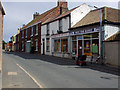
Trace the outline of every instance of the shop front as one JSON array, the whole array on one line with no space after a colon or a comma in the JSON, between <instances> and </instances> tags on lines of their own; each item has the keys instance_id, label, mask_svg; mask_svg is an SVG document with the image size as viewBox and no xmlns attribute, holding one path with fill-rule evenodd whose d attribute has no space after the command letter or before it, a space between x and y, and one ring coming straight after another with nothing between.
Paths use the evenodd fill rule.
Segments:
<instances>
[{"instance_id":1,"label":"shop front","mask_svg":"<svg viewBox=\"0 0 120 90\"><path fill-rule=\"evenodd\" d=\"M68 52L68 35L70 34L66 33L62 33L64 34L60 34L52 36L52 39L54 43L52 43L53 45L51 46L54 46L53 53L55 56L63 57L67 57L68 55L67 56Z\"/></svg>"},{"instance_id":2,"label":"shop front","mask_svg":"<svg viewBox=\"0 0 120 90\"><path fill-rule=\"evenodd\" d=\"M72 41L71 40L72 44L71 42L72 49L71 50L73 56L86 55L89 57L94 56L95 57L99 55L99 28L94 28L92 29L84 30L73 32L71 32L69 33Z\"/></svg>"}]
</instances>

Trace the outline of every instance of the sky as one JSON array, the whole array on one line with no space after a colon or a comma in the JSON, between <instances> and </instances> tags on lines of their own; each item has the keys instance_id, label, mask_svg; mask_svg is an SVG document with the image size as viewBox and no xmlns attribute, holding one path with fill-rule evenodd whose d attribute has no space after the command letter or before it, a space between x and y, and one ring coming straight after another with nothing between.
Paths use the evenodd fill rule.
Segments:
<instances>
[{"instance_id":1,"label":"sky","mask_svg":"<svg viewBox=\"0 0 120 90\"><path fill-rule=\"evenodd\" d=\"M23 24L27 24L28 23L33 19L33 15L35 12L39 12L41 14L50 9L56 6L57 6L57 1L59 0L49 0L49 3L48 0L44 0L44 3L43 0L19 0L21 1L17 0L1 0L2 2L2 4L6 14L4 18L3 33L3 41L4 39L7 43L10 39L10 37L17 33L18 28L22 27ZM77 6L79 6L84 3L85 3L92 6L102 7L105 6L114 8L118 9L118 1L120 0L69 0L69 1L67 0L68 4L68 8L71 9ZM91 9L93 9L92 7ZM80 2L81 1L83 2Z\"/></svg>"}]
</instances>

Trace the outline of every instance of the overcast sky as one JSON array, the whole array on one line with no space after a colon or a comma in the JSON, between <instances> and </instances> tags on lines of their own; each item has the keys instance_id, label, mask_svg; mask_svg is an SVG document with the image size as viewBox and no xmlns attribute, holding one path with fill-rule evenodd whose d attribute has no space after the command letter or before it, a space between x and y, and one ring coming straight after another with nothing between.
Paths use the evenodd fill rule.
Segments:
<instances>
[{"instance_id":1,"label":"overcast sky","mask_svg":"<svg viewBox=\"0 0 120 90\"><path fill-rule=\"evenodd\" d=\"M57 0L52 0L52 2L46 2L48 1L44 2L40 1L41 2L32 2L29 0L23 0L27 2L14 2L14 0L8 0L12 2L8 2L7 0L4 0L2 3L3 6L6 13L5 17L4 18L3 36L3 39L8 42L9 41L11 36L17 33L17 29L21 27L24 24L26 24L30 22L33 18L33 13L35 12L39 12L40 14L56 6L57 4ZM118 1L120 0L105 0L105 2L102 1L104 0L92 0L90 3L89 0L73 0L76 2L72 2L72 0L71 1L67 3L69 4L68 5L69 9L71 9L84 3L85 3L92 6L102 7L105 6L114 8L118 8ZM97 2L92 2L95 1ZM81 1L83 2L80 2Z\"/></svg>"}]
</instances>

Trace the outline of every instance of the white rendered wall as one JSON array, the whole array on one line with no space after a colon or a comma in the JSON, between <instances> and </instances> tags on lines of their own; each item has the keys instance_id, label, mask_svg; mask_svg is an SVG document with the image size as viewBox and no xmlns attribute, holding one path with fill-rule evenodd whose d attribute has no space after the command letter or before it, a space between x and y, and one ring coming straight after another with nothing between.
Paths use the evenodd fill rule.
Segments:
<instances>
[{"instance_id":1,"label":"white rendered wall","mask_svg":"<svg viewBox=\"0 0 120 90\"><path fill-rule=\"evenodd\" d=\"M115 25L106 25L104 26L105 34L105 41L107 39L119 31L119 27Z\"/></svg>"},{"instance_id":2,"label":"white rendered wall","mask_svg":"<svg viewBox=\"0 0 120 90\"><path fill-rule=\"evenodd\" d=\"M43 38L44 40L45 44L44 48L45 46L45 52L46 50L46 25L42 25L41 28L41 54L43 54Z\"/></svg>"},{"instance_id":3,"label":"white rendered wall","mask_svg":"<svg viewBox=\"0 0 120 90\"><path fill-rule=\"evenodd\" d=\"M57 30L59 30L59 21L57 20L58 21L51 22L50 25L50 35L53 34L57 34Z\"/></svg>"},{"instance_id":4,"label":"white rendered wall","mask_svg":"<svg viewBox=\"0 0 120 90\"><path fill-rule=\"evenodd\" d=\"M63 29L62 27L63 32L64 32L68 31L69 27L69 16L62 19L62 23Z\"/></svg>"},{"instance_id":5,"label":"white rendered wall","mask_svg":"<svg viewBox=\"0 0 120 90\"><path fill-rule=\"evenodd\" d=\"M1 10L0 8L0 72L2 68L2 46L3 34L3 16Z\"/></svg>"},{"instance_id":6,"label":"white rendered wall","mask_svg":"<svg viewBox=\"0 0 120 90\"><path fill-rule=\"evenodd\" d=\"M85 16L90 12L90 8L87 4L83 4L71 12L71 28L73 26L78 22Z\"/></svg>"}]
</instances>

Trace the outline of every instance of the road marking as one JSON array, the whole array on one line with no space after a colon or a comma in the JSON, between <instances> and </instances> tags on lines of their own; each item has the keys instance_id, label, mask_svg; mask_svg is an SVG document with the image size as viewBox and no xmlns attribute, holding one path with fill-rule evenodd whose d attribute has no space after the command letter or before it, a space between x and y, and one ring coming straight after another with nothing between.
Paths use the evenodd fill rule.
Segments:
<instances>
[{"instance_id":1,"label":"road marking","mask_svg":"<svg viewBox=\"0 0 120 90\"><path fill-rule=\"evenodd\" d=\"M41 88L43 88L43 86L39 84L37 80L31 75L23 68L18 64L15 64L24 71L35 83Z\"/></svg>"},{"instance_id":2,"label":"road marking","mask_svg":"<svg viewBox=\"0 0 120 90\"><path fill-rule=\"evenodd\" d=\"M17 72L8 72L8 75L17 75Z\"/></svg>"}]
</instances>

